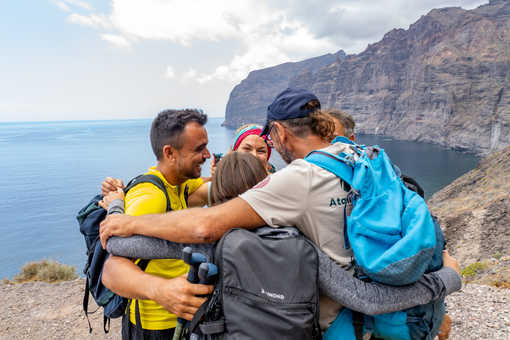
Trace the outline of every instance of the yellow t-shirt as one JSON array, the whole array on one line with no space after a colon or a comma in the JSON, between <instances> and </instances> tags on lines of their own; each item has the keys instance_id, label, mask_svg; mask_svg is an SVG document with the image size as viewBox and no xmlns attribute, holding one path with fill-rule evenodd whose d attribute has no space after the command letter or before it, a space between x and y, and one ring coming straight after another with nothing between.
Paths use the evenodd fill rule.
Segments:
<instances>
[{"instance_id":1,"label":"yellow t-shirt","mask_svg":"<svg viewBox=\"0 0 510 340\"><path fill-rule=\"evenodd\" d=\"M134 216L163 213L167 211L166 196L161 190L151 183L141 183L132 188L126 195L125 200L125 213ZM172 328L176 327L177 317L166 310L162 306L151 300L139 300L139 307L142 329L159 330ZM201 178L189 180L178 186L171 185L155 167L151 167L146 174L150 174L155 175L162 180L168 193L172 210L179 210L187 208L187 196L197 190L203 182ZM189 268L182 260L159 259L150 260L144 272L165 278L174 278L187 273ZM135 310L135 301L133 300L130 309L130 319L133 324L136 324Z\"/></svg>"}]
</instances>

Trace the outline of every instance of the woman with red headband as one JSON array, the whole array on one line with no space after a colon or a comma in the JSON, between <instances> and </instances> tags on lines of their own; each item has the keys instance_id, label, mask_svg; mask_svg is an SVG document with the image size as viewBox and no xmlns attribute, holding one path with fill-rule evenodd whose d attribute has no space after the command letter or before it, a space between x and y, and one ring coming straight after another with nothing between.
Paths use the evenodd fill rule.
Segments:
<instances>
[{"instance_id":1,"label":"woman with red headband","mask_svg":"<svg viewBox=\"0 0 510 340\"><path fill-rule=\"evenodd\" d=\"M273 173L277 170L269 161L272 146L269 140L264 136L260 136L262 130L261 126L251 124L247 124L242 126L236 131L236 135L232 144L231 151L250 153L256 157L262 162L269 173ZM215 166L215 160L213 160L212 168ZM215 169L211 169L212 174Z\"/></svg>"}]
</instances>

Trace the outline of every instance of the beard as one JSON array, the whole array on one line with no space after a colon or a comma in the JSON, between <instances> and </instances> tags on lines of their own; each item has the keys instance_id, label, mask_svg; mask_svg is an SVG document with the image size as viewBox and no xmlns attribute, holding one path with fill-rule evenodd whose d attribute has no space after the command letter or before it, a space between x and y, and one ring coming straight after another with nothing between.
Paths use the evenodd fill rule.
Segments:
<instances>
[{"instance_id":1,"label":"beard","mask_svg":"<svg viewBox=\"0 0 510 340\"><path fill-rule=\"evenodd\" d=\"M292 161L296 159L296 158L293 153L282 144L281 144L279 140L274 146L286 164L290 164Z\"/></svg>"},{"instance_id":2,"label":"beard","mask_svg":"<svg viewBox=\"0 0 510 340\"><path fill-rule=\"evenodd\" d=\"M181 176L184 180L191 179L195 179L200 177L201 175L201 167L203 163L200 164L200 169L198 168L198 164L194 164L191 166L186 167L184 164L180 163L179 166L179 170L180 178Z\"/></svg>"}]
</instances>

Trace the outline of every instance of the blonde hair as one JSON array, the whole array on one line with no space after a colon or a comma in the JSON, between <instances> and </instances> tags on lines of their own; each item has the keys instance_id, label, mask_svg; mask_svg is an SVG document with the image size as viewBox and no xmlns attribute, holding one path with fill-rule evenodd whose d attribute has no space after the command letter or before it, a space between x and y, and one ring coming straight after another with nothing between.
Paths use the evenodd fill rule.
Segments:
<instances>
[{"instance_id":1,"label":"blonde hair","mask_svg":"<svg viewBox=\"0 0 510 340\"><path fill-rule=\"evenodd\" d=\"M328 142L332 140L334 134L335 126L334 122L330 116L320 110L317 110L306 117L300 118L291 119L285 120L279 122L283 124L288 128L298 137L302 138L307 137L310 133L314 135L318 136L323 140Z\"/></svg>"}]
</instances>

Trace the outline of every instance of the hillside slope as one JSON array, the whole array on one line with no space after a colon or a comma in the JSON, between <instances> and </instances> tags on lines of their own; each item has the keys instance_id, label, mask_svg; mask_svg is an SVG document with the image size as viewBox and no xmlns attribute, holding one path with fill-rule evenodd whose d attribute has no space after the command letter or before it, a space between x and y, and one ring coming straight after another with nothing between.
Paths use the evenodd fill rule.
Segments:
<instances>
[{"instance_id":1,"label":"hillside slope","mask_svg":"<svg viewBox=\"0 0 510 340\"><path fill-rule=\"evenodd\" d=\"M504 285L510 288L510 146L481 161L477 168L462 176L446 187L432 196L428 203L431 210L439 219L446 236L448 249L459 261L464 268L471 266L472 272L468 279L478 282L499 285Z\"/></svg>"}]
</instances>

